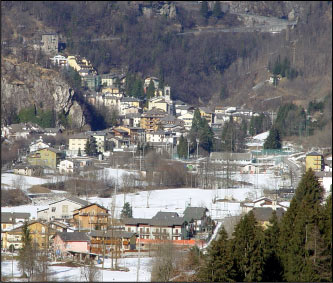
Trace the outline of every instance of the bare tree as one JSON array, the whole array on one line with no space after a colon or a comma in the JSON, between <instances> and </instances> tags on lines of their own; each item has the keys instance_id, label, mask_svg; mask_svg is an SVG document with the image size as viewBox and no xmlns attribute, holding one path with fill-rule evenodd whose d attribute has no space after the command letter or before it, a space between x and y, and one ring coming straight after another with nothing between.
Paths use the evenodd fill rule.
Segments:
<instances>
[{"instance_id":1,"label":"bare tree","mask_svg":"<svg viewBox=\"0 0 333 283\"><path fill-rule=\"evenodd\" d=\"M80 272L81 276L81 279L87 282L96 282L100 281L101 277L101 272L95 265L93 260L89 258L88 263L88 264L82 267L81 268Z\"/></svg>"}]
</instances>

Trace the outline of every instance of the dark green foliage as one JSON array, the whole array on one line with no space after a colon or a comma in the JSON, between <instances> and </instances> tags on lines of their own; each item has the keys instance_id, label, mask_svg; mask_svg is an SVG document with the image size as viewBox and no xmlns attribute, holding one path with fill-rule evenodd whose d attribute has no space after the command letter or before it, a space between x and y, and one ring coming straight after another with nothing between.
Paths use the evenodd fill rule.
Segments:
<instances>
[{"instance_id":1,"label":"dark green foliage","mask_svg":"<svg viewBox=\"0 0 333 283\"><path fill-rule=\"evenodd\" d=\"M220 93L220 99L223 100L227 98L228 96L227 90L225 86L222 86Z\"/></svg>"},{"instance_id":2,"label":"dark green foliage","mask_svg":"<svg viewBox=\"0 0 333 283\"><path fill-rule=\"evenodd\" d=\"M155 93L155 89L154 85L153 80L150 80L149 86L148 87L146 91L146 95L147 99L149 99L153 97L154 97Z\"/></svg>"},{"instance_id":3,"label":"dark green foliage","mask_svg":"<svg viewBox=\"0 0 333 283\"><path fill-rule=\"evenodd\" d=\"M121 218L132 218L133 216L132 207L131 207L129 202L126 202L123 207L122 211L121 212Z\"/></svg>"},{"instance_id":4,"label":"dark green foliage","mask_svg":"<svg viewBox=\"0 0 333 283\"><path fill-rule=\"evenodd\" d=\"M281 143L280 135L278 129L277 130L274 126L270 131L268 136L264 144L264 149L281 149L282 146Z\"/></svg>"},{"instance_id":5,"label":"dark green foliage","mask_svg":"<svg viewBox=\"0 0 333 283\"><path fill-rule=\"evenodd\" d=\"M251 136L253 136L261 133L267 131L270 127L271 123L270 118L263 113L262 113L258 116L252 116L250 121L250 125L249 132Z\"/></svg>"},{"instance_id":6,"label":"dark green foliage","mask_svg":"<svg viewBox=\"0 0 333 283\"><path fill-rule=\"evenodd\" d=\"M196 151L197 143L196 139L199 139L199 147L200 147L209 153L212 149L213 145L213 140L214 134L206 119L201 117L199 109L195 109L194 116L192 121L192 125L189 136L190 136L191 142L191 147L190 151L192 152Z\"/></svg>"},{"instance_id":7,"label":"dark green foliage","mask_svg":"<svg viewBox=\"0 0 333 283\"><path fill-rule=\"evenodd\" d=\"M212 13L213 16L218 19L223 17L224 14L223 13L221 9L220 1L215 1L215 2Z\"/></svg>"},{"instance_id":8,"label":"dark green foliage","mask_svg":"<svg viewBox=\"0 0 333 283\"><path fill-rule=\"evenodd\" d=\"M96 156L98 154L97 149L97 145L95 137L90 137L87 141L85 147L85 153L89 156Z\"/></svg>"},{"instance_id":9,"label":"dark green foliage","mask_svg":"<svg viewBox=\"0 0 333 283\"><path fill-rule=\"evenodd\" d=\"M188 145L187 141L183 136L183 134L180 138L179 143L177 147L177 153L179 157L179 158L183 158L183 159L187 158L188 152Z\"/></svg>"},{"instance_id":10,"label":"dark green foliage","mask_svg":"<svg viewBox=\"0 0 333 283\"><path fill-rule=\"evenodd\" d=\"M245 119L242 120L241 124L235 123L232 117L230 117L230 120L224 124L222 131L221 142L221 151L232 152L242 152L244 149L245 140L247 128L247 124Z\"/></svg>"},{"instance_id":11,"label":"dark green foliage","mask_svg":"<svg viewBox=\"0 0 333 283\"><path fill-rule=\"evenodd\" d=\"M232 281L235 276L234 263L230 242L228 240L228 236L223 226L218 235L218 239L213 241L212 242L207 251L207 253L204 257L203 263L199 270L197 277L198 281L211 282L227 282Z\"/></svg>"},{"instance_id":12,"label":"dark green foliage","mask_svg":"<svg viewBox=\"0 0 333 283\"><path fill-rule=\"evenodd\" d=\"M237 264L237 281L262 281L263 271L264 254L263 247L263 233L261 227L256 226L256 221L254 215L251 210L248 214L243 217L235 229L234 235L233 248L234 254Z\"/></svg>"},{"instance_id":13,"label":"dark green foliage","mask_svg":"<svg viewBox=\"0 0 333 283\"><path fill-rule=\"evenodd\" d=\"M78 156L82 156L81 149L80 147L78 151Z\"/></svg>"},{"instance_id":14,"label":"dark green foliage","mask_svg":"<svg viewBox=\"0 0 333 283\"><path fill-rule=\"evenodd\" d=\"M35 123L44 128L47 128L54 127L55 123L55 115L53 111L51 110L43 110L34 106L29 107L21 109L18 115L19 122L30 122Z\"/></svg>"},{"instance_id":15,"label":"dark green foliage","mask_svg":"<svg viewBox=\"0 0 333 283\"><path fill-rule=\"evenodd\" d=\"M82 86L81 77L78 72L73 69L73 68L69 66L68 68L64 68L60 70L62 70L62 74L67 83L74 89L77 90L81 88Z\"/></svg>"},{"instance_id":16,"label":"dark green foliage","mask_svg":"<svg viewBox=\"0 0 333 283\"><path fill-rule=\"evenodd\" d=\"M310 101L308 105L308 114L311 114L318 111L323 112L325 106L323 101L319 102L317 102L314 100L312 101Z\"/></svg>"},{"instance_id":17,"label":"dark green foliage","mask_svg":"<svg viewBox=\"0 0 333 283\"><path fill-rule=\"evenodd\" d=\"M304 110L301 106L297 106L291 103L280 106L275 123L275 127L279 130L281 137L298 135L301 136L305 135L306 121L306 115Z\"/></svg>"},{"instance_id":18,"label":"dark green foliage","mask_svg":"<svg viewBox=\"0 0 333 283\"><path fill-rule=\"evenodd\" d=\"M206 1L202 1L201 5L200 12L203 18L204 17L206 20L209 16L208 2Z\"/></svg>"},{"instance_id":19,"label":"dark green foliage","mask_svg":"<svg viewBox=\"0 0 333 283\"><path fill-rule=\"evenodd\" d=\"M292 80L298 76L298 72L290 66L290 62L288 58L286 56L282 62L280 60L280 56L278 56L278 57L274 63L275 64L269 64L270 70L275 76L280 75L283 77L287 77L287 78Z\"/></svg>"}]
</instances>

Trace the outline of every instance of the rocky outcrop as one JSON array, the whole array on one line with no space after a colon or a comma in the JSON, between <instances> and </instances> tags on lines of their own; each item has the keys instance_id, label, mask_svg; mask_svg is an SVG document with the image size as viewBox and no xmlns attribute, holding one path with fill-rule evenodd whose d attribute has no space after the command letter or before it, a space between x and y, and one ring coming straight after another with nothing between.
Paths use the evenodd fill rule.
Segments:
<instances>
[{"instance_id":1,"label":"rocky outcrop","mask_svg":"<svg viewBox=\"0 0 333 283\"><path fill-rule=\"evenodd\" d=\"M73 98L74 92L66 82L62 78L57 71L43 68L29 63L18 63L16 60L7 58L2 58L1 67L2 74L1 79L1 90L2 108L5 110L9 108L14 109L18 112L21 109L33 105L46 109L53 109L57 112L64 110L65 113L70 115L71 120L75 122L79 127L84 126L85 121L81 107L78 105L75 106L75 111L70 111L73 106Z\"/></svg>"}]
</instances>

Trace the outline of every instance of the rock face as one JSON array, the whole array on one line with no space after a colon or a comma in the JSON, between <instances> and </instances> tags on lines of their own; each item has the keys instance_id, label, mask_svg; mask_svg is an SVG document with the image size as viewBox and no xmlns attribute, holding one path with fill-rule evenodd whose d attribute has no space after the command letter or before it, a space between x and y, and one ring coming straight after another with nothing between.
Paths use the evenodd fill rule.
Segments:
<instances>
[{"instance_id":1,"label":"rock face","mask_svg":"<svg viewBox=\"0 0 333 283\"><path fill-rule=\"evenodd\" d=\"M74 114L73 111L70 111L73 106L73 98L74 92L67 83L63 80L58 72L54 70L45 69L29 63L18 63L14 60L6 58L2 58L1 69L2 73L1 80L1 89L2 109L6 112L9 108L14 109L18 112L23 108L33 105L35 105L44 109L53 109L57 112L64 110L65 113L70 115ZM75 108L75 116L70 118L74 121L77 121L78 116L80 121L77 126L84 126L85 122L81 108L78 104Z\"/></svg>"}]
</instances>

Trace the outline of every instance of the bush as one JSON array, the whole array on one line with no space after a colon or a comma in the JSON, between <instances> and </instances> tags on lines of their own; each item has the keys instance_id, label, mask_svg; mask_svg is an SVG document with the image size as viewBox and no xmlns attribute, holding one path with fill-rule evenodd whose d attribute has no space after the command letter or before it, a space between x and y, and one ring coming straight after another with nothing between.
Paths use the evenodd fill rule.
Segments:
<instances>
[{"instance_id":1,"label":"bush","mask_svg":"<svg viewBox=\"0 0 333 283\"><path fill-rule=\"evenodd\" d=\"M15 206L27 204L31 203L31 201L21 189L9 189L5 190L1 190L1 206Z\"/></svg>"}]
</instances>

